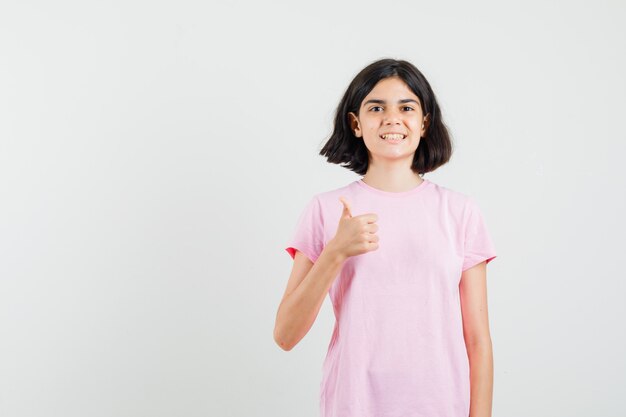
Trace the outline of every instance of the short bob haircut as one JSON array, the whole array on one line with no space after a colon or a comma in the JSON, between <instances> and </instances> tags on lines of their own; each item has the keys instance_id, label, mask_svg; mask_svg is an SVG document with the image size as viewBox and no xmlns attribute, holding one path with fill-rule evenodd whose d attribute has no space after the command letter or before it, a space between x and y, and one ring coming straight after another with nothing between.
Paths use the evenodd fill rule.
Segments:
<instances>
[{"instance_id":1,"label":"short bob haircut","mask_svg":"<svg viewBox=\"0 0 626 417\"><path fill-rule=\"evenodd\" d=\"M422 73L411 63L403 60L389 59L381 59L370 64L359 72L350 84L336 110L333 133L318 154L326 157L328 162L338 164L364 176L368 169L369 161L369 153L363 140L356 138L351 128L348 113L353 111L357 116L362 102L379 81L386 78L396 76L403 80L420 100L424 116L429 118L425 121L426 132L415 152L411 169L421 176L436 169L449 161L452 154L452 142L447 128L443 122L439 106L430 85Z\"/></svg>"}]
</instances>

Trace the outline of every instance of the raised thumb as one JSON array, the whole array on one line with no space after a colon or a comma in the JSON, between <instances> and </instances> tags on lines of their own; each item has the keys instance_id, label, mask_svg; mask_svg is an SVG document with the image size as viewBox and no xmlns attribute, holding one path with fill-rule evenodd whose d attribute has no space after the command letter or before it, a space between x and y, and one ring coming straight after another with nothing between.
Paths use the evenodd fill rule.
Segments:
<instances>
[{"instance_id":1,"label":"raised thumb","mask_svg":"<svg viewBox=\"0 0 626 417\"><path fill-rule=\"evenodd\" d=\"M350 212L350 207L348 203L344 197L340 197L340 200L344 206L342 214L342 217L348 217L348 218L352 217L351 210Z\"/></svg>"}]
</instances>

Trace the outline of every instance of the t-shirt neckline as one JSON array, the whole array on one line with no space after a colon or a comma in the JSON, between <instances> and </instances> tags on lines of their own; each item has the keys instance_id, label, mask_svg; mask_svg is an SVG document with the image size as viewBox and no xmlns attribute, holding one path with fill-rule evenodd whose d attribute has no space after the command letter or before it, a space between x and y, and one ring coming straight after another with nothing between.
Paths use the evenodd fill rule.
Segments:
<instances>
[{"instance_id":1,"label":"t-shirt neckline","mask_svg":"<svg viewBox=\"0 0 626 417\"><path fill-rule=\"evenodd\" d=\"M370 185L364 182L362 178L354 182L362 188L368 191L382 196L393 197L403 197L411 195L416 194L423 190L429 182L428 180L423 178L423 182L419 185L409 190L402 192L393 192L381 190Z\"/></svg>"}]
</instances>

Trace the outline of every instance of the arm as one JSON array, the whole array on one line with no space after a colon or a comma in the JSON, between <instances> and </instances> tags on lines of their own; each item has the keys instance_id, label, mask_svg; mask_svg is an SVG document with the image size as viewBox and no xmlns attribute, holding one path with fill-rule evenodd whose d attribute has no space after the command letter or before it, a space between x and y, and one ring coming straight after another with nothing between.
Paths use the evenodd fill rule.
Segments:
<instances>
[{"instance_id":1,"label":"arm","mask_svg":"<svg viewBox=\"0 0 626 417\"><path fill-rule=\"evenodd\" d=\"M493 378L493 363L492 346L489 328L487 302L486 273L486 265L484 261L463 272L459 286L463 320L463 329L470 367L470 417L491 417L492 413Z\"/></svg>"},{"instance_id":2,"label":"arm","mask_svg":"<svg viewBox=\"0 0 626 417\"><path fill-rule=\"evenodd\" d=\"M287 351L291 350L309 331L315 320L326 296L332 284L337 276L346 257L335 249L334 243L332 240L323 250L315 264L299 251L296 252L291 274L284 294L277 312L274 333L274 339L281 348Z\"/></svg>"}]
</instances>

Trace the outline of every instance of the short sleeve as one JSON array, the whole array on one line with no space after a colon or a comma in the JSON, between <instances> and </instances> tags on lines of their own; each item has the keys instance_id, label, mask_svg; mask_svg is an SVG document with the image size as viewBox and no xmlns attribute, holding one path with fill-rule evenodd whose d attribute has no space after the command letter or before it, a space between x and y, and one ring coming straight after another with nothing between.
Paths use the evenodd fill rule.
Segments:
<instances>
[{"instance_id":1,"label":"short sleeve","mask_svg":"<svg viewBox=\"0 0 626 417\"><path fill-rule=\"evenodd\" d=\"M323 218L320 203L318 198L315 195L307 204L299 216L295 229L287 243L286 251L291 255L292 259L295 259L296 249L303 253L314 263L322 252L324 244L323 227Z\"/></svg>"},{"instance_id":2,"label":"short sleeve","mask_svg":"<svg viewBox=\"0 0 626 417\"><path fill-rule=\"evenodd\" d=\"M484 261L488 263L496 257L495 248L481 211L479 207L473 198L469 197L466 208L465 234L464 245L464 256L462 272Z\"/></svg>"}]
</instances>

